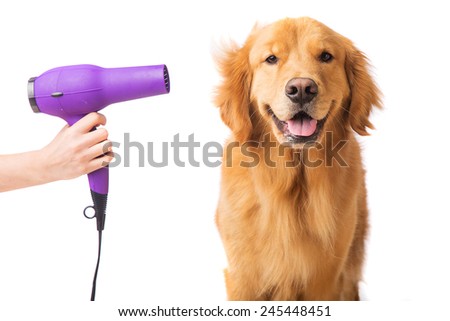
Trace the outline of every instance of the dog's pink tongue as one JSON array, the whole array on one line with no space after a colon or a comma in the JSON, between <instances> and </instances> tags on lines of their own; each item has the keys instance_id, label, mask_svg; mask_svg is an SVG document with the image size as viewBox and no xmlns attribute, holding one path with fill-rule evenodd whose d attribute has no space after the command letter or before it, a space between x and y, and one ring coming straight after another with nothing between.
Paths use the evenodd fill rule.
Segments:
<instances>
[{"instance_id":1,"label":"dog's pink tongue","mask_svg":"<svg viewBox=\"0 0 450 321\"><path fill-rule=\"evenodd\" d=\"M311 136L316 130L317 124L317 120L310 118L302 118L300 119L292 120L287 120L286 123L287 123L289 132L297 136L305 136L303 137Z\"/></svg>"}]
</instances>

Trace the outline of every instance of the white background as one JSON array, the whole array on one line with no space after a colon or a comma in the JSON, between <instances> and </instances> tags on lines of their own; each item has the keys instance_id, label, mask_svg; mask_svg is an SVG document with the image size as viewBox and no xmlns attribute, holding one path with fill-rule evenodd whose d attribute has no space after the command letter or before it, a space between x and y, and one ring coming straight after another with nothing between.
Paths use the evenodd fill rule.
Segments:
<instances>
[{"instance_id":1,"label":"white background","mask_svg":"<svg viewBox=\"0 0 450 321\"><path fill-rule=\"evenodd\" d=\"M63 120L30 111L26 91L27 80L53 67L84 63L113 67L167 64L171 78L171 94L111 106L104 110L111 139L123 144L124 133L129 132L132 141L153 142L158 153L163 141L171 141L177 132L184 141L192 132L202 145L210 141L223 142L228 133L212 103L213 91L219 80L211 55L217 43L230 38L242 43L256 21L269 22L286 17L312 16L351 39L372 61L374 76L384 95L384 111L374 113L372 120L377 128L370 137L361 139L364 149L371 218L371 230L363 285L366 299L389 305L396 302L413 302L408 308L422 307L435 300L449 300L450 182L448 133L450 72L449 37L450 24L443 1L367 3L360 1L101 1L43 1L3 1L0 5L0 153L6 154L38 149L49 143L64 124ZM66 320L88 311L110 320L117 316L113 308L188 303L200 305L224 303L226 297L222 274L226 260L214 222L214 214L219 190L220 168L175 167L171 157L167 168L138 167L136 150L132 150L132 166L126 169L123 165L111 169L109 201L97 293L98 311L88 304L97 251L97 236L94 222L85 219L81 212L91 201L86 177L0 194L0 310L11 320L27 319L31 316L51 316L50 307L65 306ZM199 161L202 155L199 149L195 155Z\"/></svg>"}]
</instances>

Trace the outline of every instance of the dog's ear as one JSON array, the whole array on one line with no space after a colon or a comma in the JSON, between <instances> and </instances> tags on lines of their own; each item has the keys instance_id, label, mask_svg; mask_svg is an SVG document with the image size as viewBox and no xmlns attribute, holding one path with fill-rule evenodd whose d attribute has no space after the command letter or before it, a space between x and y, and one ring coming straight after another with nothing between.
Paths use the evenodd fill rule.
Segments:
<instances>
[{"instance_id":1,"label":"dog's ear","mask_svg":"<svg viewBox=\"0 0 450 321\"><path fill-rule=\"evenodd\" d=\"M373 106L381 108L380 91L375 83L369 73L369 65L366 56L360 51L349 41L348 42L346 54L345 67L350 88L351 94L349 106L347 111L349 122L354 131L363 136L369 135L366 128L374 129L374 125L368 120Z\"/></svg>"},{"instance_id":2,"label":"dog's ear","mask_svg":"<svg viewBox=\"0 0 450 321\"><path fill-rule=\"evenodd\" d=\"M231 130L236 140L243 142L249 139L253 128L250 115L251 109L250 97L251 77L252 77L249 64L248 50L244 47L240 48L235 44L230 44L226 50L222 49L219 58L216 54L216 60L220 72L223 78L222 83L216 88L215 103L220 109L220 114L223 121Z\"/></svg>"}]
</instances>

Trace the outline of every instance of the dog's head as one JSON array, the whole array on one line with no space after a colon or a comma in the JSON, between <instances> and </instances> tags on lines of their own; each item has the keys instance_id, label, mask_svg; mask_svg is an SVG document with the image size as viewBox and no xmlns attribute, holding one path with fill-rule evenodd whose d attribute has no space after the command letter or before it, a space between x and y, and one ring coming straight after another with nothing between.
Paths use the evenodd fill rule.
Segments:
<instances>
[{"instance_id":1,"label":"dog's head","mask_svg":"<svg viewBox=\"0 0 450 321\"><path fill-rule=\"evenodd\" d=\"M352 42L319 22L309 18L292 19L288 18L264 27L255 27L243 47L230 48L219 62L219 67L224 79L217 91L216 102L220 109L222 119L231 128L236 140L243 141L252 139L271 130L279 142L301 148L306 144L319 141L325 132L334 128L351 128L361 135L368 135L367 128L374 128L368 119L373 105L380 106L379 92L368 72L368 63L363 53L356 49Z\"/></svg>"}]
</instances>

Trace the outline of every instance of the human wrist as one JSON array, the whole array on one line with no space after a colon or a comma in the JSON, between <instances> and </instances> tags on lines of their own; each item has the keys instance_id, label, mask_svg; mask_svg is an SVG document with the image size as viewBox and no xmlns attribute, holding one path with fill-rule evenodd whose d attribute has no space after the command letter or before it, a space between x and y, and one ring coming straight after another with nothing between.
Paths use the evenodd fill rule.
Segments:
<instances>
[{"instance_id":1,"label":"human wrist","mask_svg":"<svg viewBox=\"0 0 450 321\"><path fill-rule=\"evenodd\" d=\"M31 175L33 175L33 179L37 185L41 184L45 184L57 180L53 176L52 169L48 165L47 154L44 149L39 149L41 150L36 150L31 152Z\"/></svg>"}]
</instances>

